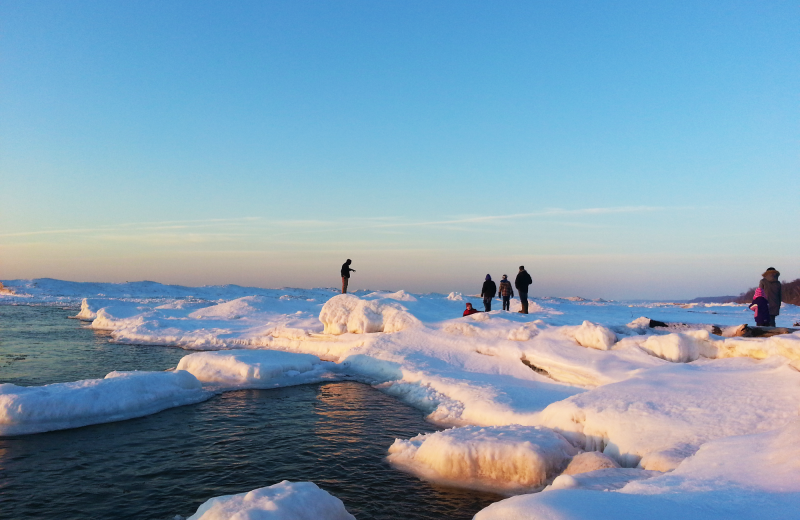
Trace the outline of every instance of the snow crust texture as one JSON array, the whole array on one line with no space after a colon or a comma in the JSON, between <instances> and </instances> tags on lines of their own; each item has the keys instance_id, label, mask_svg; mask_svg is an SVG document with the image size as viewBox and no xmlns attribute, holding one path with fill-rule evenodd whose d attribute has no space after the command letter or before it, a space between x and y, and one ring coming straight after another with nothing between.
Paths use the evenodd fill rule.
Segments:
<instances>
[{"instance_id":1,"label":"snow crust texture","mask_svg":"<svg viewBox=\"0 0 800 520\"><path fill-rule=\"evenodd\" d=\"M355 520L355 517L347 512L341 500L331 495L311 482L295 482L284 481L274 485L239 494L222 496L210 499L201 505L195 514L186 520Z\"/></svg>"}]
</instances>

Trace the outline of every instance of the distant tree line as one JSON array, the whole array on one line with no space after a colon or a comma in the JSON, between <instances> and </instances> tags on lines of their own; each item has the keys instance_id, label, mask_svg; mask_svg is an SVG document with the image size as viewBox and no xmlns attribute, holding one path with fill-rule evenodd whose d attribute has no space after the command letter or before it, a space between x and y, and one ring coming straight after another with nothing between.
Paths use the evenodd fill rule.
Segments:
<instances>
[{"instance_id":1,"label":"distant tree line","mask_svg":"<svg viewBox=\"0 0 800 520\"><path fill-rule=\"evenodd\" d=\"M789 282L782 282L782 302L800 306L800 279ZM751 288L736 299L737 303L750 303L752 300L755 292L755 288Z\"/></svg>"}]
</instances>

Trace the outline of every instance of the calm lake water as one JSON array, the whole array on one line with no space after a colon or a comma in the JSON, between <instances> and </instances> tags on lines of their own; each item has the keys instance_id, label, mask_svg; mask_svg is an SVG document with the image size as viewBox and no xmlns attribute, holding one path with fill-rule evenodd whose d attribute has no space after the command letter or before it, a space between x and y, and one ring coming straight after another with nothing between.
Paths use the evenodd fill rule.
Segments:
<instances>
[{"instance_id":1,"label":"calm lake water","mask_svg":"<svg viewBox=\"0 0 800 520\"><path fill-rule=\"evenodd\" d=\"M419 412L366 385L351 381L264 390L228 392L201 404L174 408L144 418L34 435L0 438L0 518L53 519L173 519L176 515L189 516L209 497L244 492L283 481L311 481L339 498L357 519L470 519L477 512L502 496L435 486L393 469L384 460L392 440L435 430ZM0 382L27 386L102 377L112 370L163 370L175 366L186 351L170 348L111 344L107 337L66 318L78 311L50 307L0 306Z\"/></svg>"}]
</instances>

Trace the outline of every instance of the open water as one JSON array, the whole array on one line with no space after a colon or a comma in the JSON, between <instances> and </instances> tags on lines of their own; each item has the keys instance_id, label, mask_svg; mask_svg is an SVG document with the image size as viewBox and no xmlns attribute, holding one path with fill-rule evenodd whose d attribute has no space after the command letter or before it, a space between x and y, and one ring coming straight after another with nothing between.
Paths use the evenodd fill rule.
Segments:
<instances>
[{"instance_id":1,"label":"open water","mask_svg":"<svg viewBox=\"0 0 800 520\"><path fill-rule=\"evenodd\" d=\"M192 515L201 503L214 496L244 492L285 480L311 481L341 499L356 519L468 519L501 496L432 485L394 469L384 459L393 440L435 430L420 412L362 383L338 382L273 389L229 392L200 404L169 409L149 417L34 435L0 438L0 519L170 519ZM111 370L163 370L173 367L186 352L180 349L112 344L105 335L67 318L78 310L37 306L0 306L0 382L27 386L102 377Z\"/></svg>"}]
</instances>

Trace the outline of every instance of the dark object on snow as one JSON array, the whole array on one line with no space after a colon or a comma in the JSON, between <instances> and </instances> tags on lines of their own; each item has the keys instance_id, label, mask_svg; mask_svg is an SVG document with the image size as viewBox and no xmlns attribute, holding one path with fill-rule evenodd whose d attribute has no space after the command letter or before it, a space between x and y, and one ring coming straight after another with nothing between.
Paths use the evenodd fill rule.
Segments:
<instances>
[{"instance_id":1,"label":"dark object on snow","mask_svg":"<svg viewBox=\"0 0 800 520\"><path fill-rule=\"evenodd\" d=\"M517 288L522 306L521 313L528 314L528 301L527 296L529 287L532 283L532 279L529 274L525 271L524 266L520 266L520 270L515 279L515 287Z\"/></svg>"},{"instance_id":2,"label":"dark object on snow","mask_svg":"<svg viewBox=\"0 0 800 520\"><path fill-rule=\"evenodd\" d=\"M737 329L732 336L745 337L769 337L784 334L791 334L799 330L799 329L780 327L751 327L745 324L737 328Z\"/></svg>"},{"instance_id":3,"label":"dark object on snow","mask_svg":"<svg viewBox=\"0 0 800 520\"><path fill-rule=\"evenodd\" d=\"M351 269L350 267L352 260L348 258L341 268L342 286L342 294L346 294L349 281L350 271L355 272L355 269Z\"/></svg>"},{"instance_id":4,"label":"dark object on snow","mask_svg":"<svg viewBox=\"0 0 800 520\"><path fill-rule=\"evenodd\" d=\"M668 324L664 322L656 320L650 319L649 326L650 328L663 327L665 328L668 327Z\"/></svg>"},{"instance_id":5,"label":"dark object on snow","mask_svg":"<svg viewBox=\"0 0 800 520\"><path fill-rule=\"evenodd\" d=\"M770 325L775 326L775 316L779 315L782 298L782 291L781 284L778 280L780 273L771 266L762 275L763 277L759 284L758 288L762 290L764 296L768 302L769 306Z\"/></svg>"}]
</instances>

